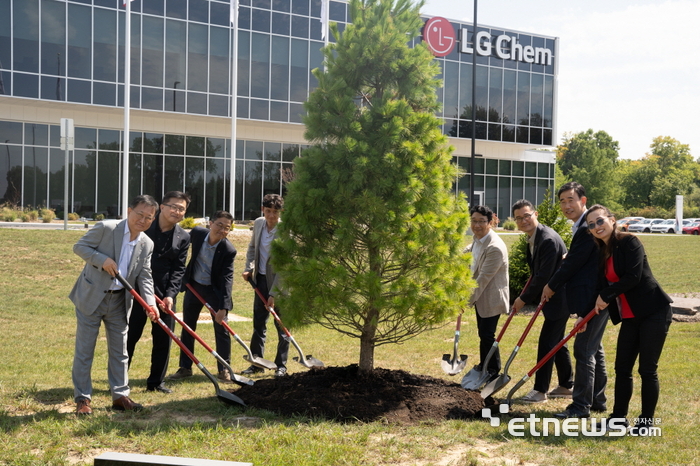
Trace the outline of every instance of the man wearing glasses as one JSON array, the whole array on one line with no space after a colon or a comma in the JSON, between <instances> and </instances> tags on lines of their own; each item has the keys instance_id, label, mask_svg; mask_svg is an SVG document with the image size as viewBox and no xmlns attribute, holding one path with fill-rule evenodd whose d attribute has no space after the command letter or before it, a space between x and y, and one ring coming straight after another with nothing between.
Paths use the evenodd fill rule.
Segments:
<instances>
[{"instance_id":1,"label":"man wearing glasses","mask_svg":"<svg viewBox=\"0 0 700 466\"><path fill-rule=\"evenodd\" d=\"M488 371L492 378L496 378L501 368L500 354L497 348L488 363L488 367L483 367L484 361L495 340L495 334L500 315L508 312L509 298L508 256L506 244L492 229L492 222L494 215L491 209L486 206L475 206L470 209L471 224L474 240L467 250L472 252L472 261L471 268L473 276L478 286L473 292L469 303L475 307L478 333L480 340L480 362L478 366L482 372Z\"/></svg>"},{"instance_id":2,"label":"man wearing glasses","mask_svg":"<svg viewBox=\"0 0 700 466\"><path fill-rule=\"evenodd\" d=\"M203 306L196 296L184 286L188 283L217 311L214 324L216 352L230 365L231 340L227 330L220 324L226 320L228 311L232 308L232 297L233 264L237 251L227 238L232 226L233 216L225 211L216 211L210 220L209 229L197 226L190 231L192 250L191 257L186 269L181 290L185 291L183 303L183 319L188 326L196 330L198 318ZM167 378L171 380L177 380L192 376L192 360L181 350L178 371ZM231 373L218 361L218 379L231 384ZM181 339L188 349L194 353L194 338L183 329Z\"/></svg>"},{"instance_id":3,"label":"man wearing glasses","mask_svg":"<svg viewBox=\"0 0 700 466\"><path fill-rule=\"evenodd\" d=\"M550 300L556 293L565 292L569 310L581 319L594 309L598 292L598 248L592 235L588 233L586 218L586 205L587 199L584 187L575 181L562 186L557 193L562 211L565 217L573 222L573 237L568 254L558 269L543 290L541 299ZM576 363L572 402L563 412L554 415L559 418L588 418L591 412L606 412L606 396L607 374L602 339L608 318L608 309L603 309L577 334L573 346Z\"/></svg>"},{"instance_id":4,"label":"man wearing glasses","mask_svg":"<svg viewBox=\"0 0 700 466\"><path fill-rule=\"evenodd\" d=\"M156 296L161 298L167 309L174 310L175 301L180 289L185 270L187 255L191 237L178 223L183 219L190 200L188 195L179 191L170 191L164 196L158 212L154 221L145 233L155 244L151 260L151 266ZM167 370L170 352L171 338L158 324L151 323L151 332L153 344L151 354L151 364L150 373L147 379L147 390L171 394L171 389L165 386L164 381ZM134 309L130 315L127 345L130 366L136 345L141 337L147 318L139 303L134 303ZM161 313L161 319L170 329L174 330L174 319L169 313Z\"/></svg>"},{"instance_id":5,"label":"man wearing glasses","mask_svg":"<svg viewBox=\"0 0 700 466\"><path fill-rule=\"evenodd\" d=\"M539 223L538 214L531 202L523 199L516 202L512 207L512 212L519 230L526 234L528 239L528 246L526 257L532 278L529 284L514 301L513 308L517 313L526 304L538 304L544 287L561 264L566 252L566 246L559 234L551 228ZM526 403L537 403L546 402L548 398L571 398L573 383L573 372L569 350L565 345L556 354L554 358L550 359L537 371L533 390L520 400ZM544 322L541 329L539 338L537 360L542 358L563 339L569 315L565 293L556 293L543 307ZM552 370L556 364L559 386L549 393Z\"/></svg>"},{"instance_id":6,"label":"man wearing glasses","mask_svg":"<svg viewBox=\"0 0 700 466\"><path fill-rule=\"evenodd\" d=\"M150 264L154 244L143 232L149 228L155 216L158 203L149 195L136 196L128 208L127 218L121 221L109 220L99 222L77 241L72 249L86 263L69 296L76 309L77 324L72 376L77 415L91 415L92 386L91 371L100 326L104 322L108 349L108 380L113 401L111 409L121 411L138 411L144 407L129 398L130 390L128 383L128 357L126 349L127 323L132 308L133 298L114 277L118 273L134 286L138 286L144 299L151 307L147 311L151 320L157 319L158 313L155 302Z\"/></svg>"}]
</instances>

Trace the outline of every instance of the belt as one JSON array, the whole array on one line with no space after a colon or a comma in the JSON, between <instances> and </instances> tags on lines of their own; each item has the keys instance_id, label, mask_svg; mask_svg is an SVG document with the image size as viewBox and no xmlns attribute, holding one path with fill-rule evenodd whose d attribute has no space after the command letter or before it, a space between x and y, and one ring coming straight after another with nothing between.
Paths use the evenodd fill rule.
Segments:
<instances>
[{"instance_id":1,"label":"belt","mask_svg":"<svg viewBox=\"0 0 700 466\"><path fill-rule=\"evenodd\" d=\"M110 290L105 290L105 293L110 294L115 294L119 293L124 292L124 288L120 288L122 289Z\"/></svg>"}]
</instances>

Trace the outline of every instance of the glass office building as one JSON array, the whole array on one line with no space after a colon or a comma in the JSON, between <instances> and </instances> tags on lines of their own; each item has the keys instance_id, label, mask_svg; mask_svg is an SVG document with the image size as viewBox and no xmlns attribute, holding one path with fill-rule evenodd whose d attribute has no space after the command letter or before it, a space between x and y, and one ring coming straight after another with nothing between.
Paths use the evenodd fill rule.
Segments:
<instances>
[{"instance_id":1,"label":"glass office building","mask_svg":"<svg viewBox=\"0 0 700 466\"><path fill-rule=\"evenodd\" d=\"M233 210L237 221L258 217L261 198L265 193L284 193L284 174L304 148L303 103L317 84L310 70L322 66L321 0L241 0L235 43L227 0L137 0L131 3L131 109L128 197L145 192L158 198L173 188L191 193L193 201L188 215L205 216L219 209ZM124 97L125 11L121 0L0 0L0 201L26 206L49 206L63 211L65 162L59 139L59 119L72 118L75 123L75 149L69 157L69 210L88 217L100 212L114 218L121 212L121 153ZM537 202L554 180L554 157L551 150L555 128L557 41L553 38L487 27L477 30L476 109L477 155L474 187L479 201L492 207L502 219L509 215L509 206L522 196ZM471 131L472 25L450 22L459 35L453 51L439 59L444 87L438 90L445 133L455 147L454 160L468 175ZM237 134L235 146L235 209L229 205L232 167L231 133L232 49L237 46ZM350 20L346 2L330 1L329 17L342 31ZM469 192L469 175L455 181L455 189Z\"/></svg>"}]
</instances>

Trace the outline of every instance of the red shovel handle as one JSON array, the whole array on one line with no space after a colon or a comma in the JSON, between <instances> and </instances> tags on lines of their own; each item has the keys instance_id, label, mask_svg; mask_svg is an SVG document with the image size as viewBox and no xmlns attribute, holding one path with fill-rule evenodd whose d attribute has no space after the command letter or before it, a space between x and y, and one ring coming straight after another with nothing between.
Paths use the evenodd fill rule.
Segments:
<instances>
[{"instance_id":1,"label":"red shovel handle","mask_svg":"<svg viewBox=\"0 0 700 466\"><path fill-rule=\"evenodd\" d=\"M597 315L597 311L595 309L591 311L576 325L574 327L569 334L556 345L550 352L546 354L528 374L528 378L530 377L546 363L557 351L563 347L566 342L579 332L580 329L585 325L596 315Z\"/></svg>"},{"instance_id":2,"label":"red shovel handle","mask_svg":"<svg viewBox=\"0 0 700 466\"><path fill-rule=\"evenodd\" d=\"M265 307L282 329L287 337L292 337L290 333L283 324L281 320L273 308L269 306L267 301L260 290L257 287L256 283L249 277L249 282L255 291L256 293L263 303Z\"/></svg>"},{"instance_id":3,"label":"red shovel handle","mask_svg":"<svg viewBox=\"0 0 700 466\"><path fill-rule=\"evenodd\" d=\"M544 306L545 302L543 301L537 307L535 312L530 320L517 344L518 347L521 347L539 314Z\"/></svg>"},{"instance_id":4,"label":"red shovel handle","mask_svg":"<svg viewBox=\"0 0 700 466\"><path fill-rule=\"evenodd\" d=\"M518 312L514 309L512 309L508 317L497 338L496 337L496 342L500 342L501 339L503 335L507 329L513 317ZM532 276L530 276L527 281L521 293L525 291L528 287L532 279Z\"/></svg>"},{"instance_id":5,"label":"red shovel handle","mask_svg":"<svg viewBox=\"0 0 700 466\"><path fill-rule=\"evenodd\" d=\"M214 319L215 315L216 317L216 312L210 304L187 282L186 286L201 303L208 309ZM236 334L226 322L222 321L221 325L232 335L235 336Z\"/></svg>"},{"instance_id":6,"label":"red shovel handle","mask_svg":"<svg viewBox=\"0 0 700 466\"><path fill-rule=\"evenodd\" d=\"M181 349L196 365L200 364L198 360L194 355L163 321L159 317L156 321L161 328L176 342ZM148 313L147 309L151 309L151 307L118 272L115 277L122 285L144 309Z\"/></svg>"},{"instance_id":7,"label":"red shovel handle","mask_svg":"<svg viewBox=\"0 0 700 466\"><path fill-rule=\"evenodd\" d=\"M205 349L211 353L213 350L200 336L171 310L166 308L162 300L158 296L154 296L158 305L160 305L162 309L174 318L187 332L201 344L202 344Z\"/></svg>"}]
</instances>

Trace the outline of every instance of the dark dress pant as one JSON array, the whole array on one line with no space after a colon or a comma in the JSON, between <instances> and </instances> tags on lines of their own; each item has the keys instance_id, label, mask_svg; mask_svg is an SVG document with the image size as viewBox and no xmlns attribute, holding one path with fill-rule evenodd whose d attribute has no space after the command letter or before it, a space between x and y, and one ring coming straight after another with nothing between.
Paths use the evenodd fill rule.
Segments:
<instances>
[{"instance_id":1,"label":"dark dress pant","mask_svg":"<svg viewBox=\"0 0 700 466\"><path fill-rule=\"evenodd\" d=\"M253 334L250 345L251 352L255 356L264 357L266 337L266 325L270 315L264 304L256 292L254 299ZM275 320L274 322L278 336L277 354L274 362L279 367L286 367L289 349L290 344L283 330ZM269 291L266 276L261 274L257 274L255 279L258 290L262 293L266 300L269 298ZM280 310L275 305L275 311L281 319Z\"/></svg>"},{"instance_id":2,"label":"dark dress pant","mask_svg":"<svg viewBox=\"0 0 700 466\"><path fill-rule=\"evenodd\" d=\"M183 301L183 320L191 329L196 331L198 319L203 307L203 305L195 295L188 289L185 293ZM222 325L215 322L212 318L214 328L216 352L230 365L231 341L231 337L227 330ZM203 285L194 281L189 282L195 289L212 307L215 311L219 309L220 302L218 297L211 285ZM194 354L194 338L187 331L183 330L181 334L181 339L185 346ZM192 360L182 350L180 353L179 366L183 368L191 369L192 365ZM217 361L217 367L219 372L224 371L225 366Z\"/></svg>"}]
</instances>

